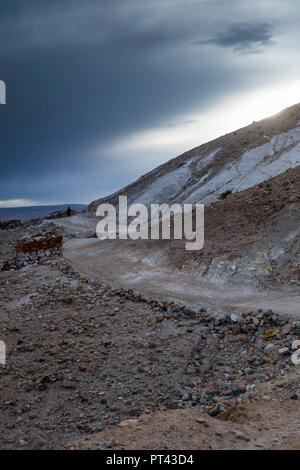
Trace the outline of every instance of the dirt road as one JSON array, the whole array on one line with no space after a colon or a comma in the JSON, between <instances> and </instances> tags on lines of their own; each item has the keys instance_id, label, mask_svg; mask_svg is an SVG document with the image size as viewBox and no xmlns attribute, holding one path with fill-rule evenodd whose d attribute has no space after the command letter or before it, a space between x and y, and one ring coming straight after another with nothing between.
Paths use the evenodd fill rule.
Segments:
<instances>
[{"instance_id":1,"label":"dirt road","mask_svg":"<svg viewBox=\"0 0 300 470\"><path fill-rule=\"evenodd\" d=\"M116 240L100 241L96 239L84 239L68 240L64 246L64 256L76 270L94 279L104 279L114 285L119 285L132 288L145 294L157 298L168 299L185 302L194 307L210 307L219 312L230 309L235 310L264 309L269 308L279 314L287 314L294 318L300 319L300 294L279 290L260 290L254 286L237 283L226 284L206 282L198 273L186 271L175 271L173 267L168 265L168 260L162 247L162 241L122 241Z\"/></svg>"}]
</instances>

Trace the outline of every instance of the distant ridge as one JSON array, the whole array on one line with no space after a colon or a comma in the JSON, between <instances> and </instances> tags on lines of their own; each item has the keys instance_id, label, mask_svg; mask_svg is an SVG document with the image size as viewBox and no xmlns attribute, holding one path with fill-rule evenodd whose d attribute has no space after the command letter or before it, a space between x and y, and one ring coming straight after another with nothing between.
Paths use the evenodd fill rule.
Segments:
<instances>
[{"instance_id":1,"label":"distant ridge","mask_svg":"<svg viewBox=\"0 0 300 470\"><path fill-rule=\"evenodd\" d=\"M19 220L23 222L30 220L34 218L43 218L50 215L53 212L61 210L65 210L69 206L77 211L82 211L88 206L81 204L63 204L61 205L35 206L18 207L8 208L0 208L0 221L2 222L12 220Z\"/></svg>"}]
</instances>

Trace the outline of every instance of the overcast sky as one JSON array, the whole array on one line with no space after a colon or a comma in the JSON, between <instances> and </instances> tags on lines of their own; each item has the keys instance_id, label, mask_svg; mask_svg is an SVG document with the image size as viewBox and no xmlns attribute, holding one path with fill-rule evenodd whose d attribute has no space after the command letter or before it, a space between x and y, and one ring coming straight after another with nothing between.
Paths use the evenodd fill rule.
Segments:
<instances>
[{"instance_id":1,"label":"overcast sky","mask_svg":"<svg viewBox=\"0 0 300 470\"><path fill-rule=\"evenodd\" d=\"M118 189L159 164L197 145L266 116L300 100L299 82L300 0L208 0L13 0L0 0L0 79L5 81L7 89L7 105L0 105L0 206L6 206L18 200L17 204L86 203Z\"/></svg>"}]
</instances>

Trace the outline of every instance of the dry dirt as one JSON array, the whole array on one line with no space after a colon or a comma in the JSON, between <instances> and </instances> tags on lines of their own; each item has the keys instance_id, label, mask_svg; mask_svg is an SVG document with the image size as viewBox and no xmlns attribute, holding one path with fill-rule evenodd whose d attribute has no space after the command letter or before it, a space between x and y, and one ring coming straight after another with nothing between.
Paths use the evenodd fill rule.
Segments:
<instances>
[{"instance_id":1,"label":"dry dirt","mask_svg":"<svg viewBox=\"0 0 300 470\"><path fill-rule=\"evenodd\" d=\"M206 306L218 313L230 310L234 311L245 309L272 308L275 313L289 314L296 319L300 318L299 306L300 302L299 291L290 292L282 288L272 289L260 289L250 285L243 285L240 281L233 285L223 284L216 284L208 281L196 272L182 271L175 271L164 258L160 244L156 244L152 242L147 243L110 241L102 242L96 239L77 239L68 241L64 248L64 256L72 265L75 269L94 279L102 279L114 285L120 285L129 287L155 298L172 299L185 302L193 307Z\"/></svg>"},{"instance_id":2,"label":"dry dirt","mask_svg":"<svg viewBox=\"0 0 300 470\"><path fill-rule=\"evenodd\" d=\"M111 427L93 437L71 443L65 448L70 449L107 449L107 442L112 442L112 450L212 450L267 450L300 450L300 407L299 402L284 402L280 404L263 400L250 404L232 408L222 414L217 418L213 418L199 410L192 409L178 410L166 410L158 411L149 416L143 416L136 420L128 420L115 427Z\"/></svg>"}]
</instances>

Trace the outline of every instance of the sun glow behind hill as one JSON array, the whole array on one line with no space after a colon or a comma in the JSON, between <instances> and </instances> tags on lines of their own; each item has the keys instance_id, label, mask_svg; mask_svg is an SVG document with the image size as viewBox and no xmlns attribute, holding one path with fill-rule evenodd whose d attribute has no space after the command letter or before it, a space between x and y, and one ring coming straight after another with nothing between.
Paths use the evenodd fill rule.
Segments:
<instances>
[{"instance_id":1,"label":"sun glow behind hill","mask_svg":"<svg viewBox=\"0 0 300 470\"><path fill-rule=\"evenodd\" d=\"M243 119L249 119L247 121L260 120L275 114L286 108L291 106L300 102L300 81L296 81L287 87L280 87L272 89L267 89L256 92L250 95L249 98L241 100L240 105L240 114Z\"/></svg>"}]
</instances>

